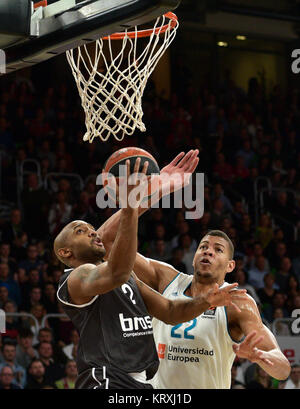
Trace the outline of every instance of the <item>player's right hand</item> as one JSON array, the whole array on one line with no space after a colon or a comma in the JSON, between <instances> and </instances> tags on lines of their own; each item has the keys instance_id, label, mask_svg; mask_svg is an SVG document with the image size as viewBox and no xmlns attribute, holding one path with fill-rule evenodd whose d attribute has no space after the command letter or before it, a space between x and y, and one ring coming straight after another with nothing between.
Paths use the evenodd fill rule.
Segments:
<instances>
[{"instance_id":1,"label":"player's right hand","mask_svg":"<svg viewBox=\"0 0 300 409\"><path fill-rule=\"evenodd\" d=\"M125 178L122 182L120 179L120 185L117 190L117 196L119 201L122 208L133 208L135 209L139 207L142 201L147 194L148 188L149 179L146 174L148 168L149 162L145 162L142 170L140 171L141 158L138 157L135 162L134 169L132 173L130 173L130 161L126 159L126 173Z\"/></svg>"},{"instance_id":2,"label":"player's right hand","mask_svg":"<svg viewBox=\"0 0 300 409\"><path fill-rule=\"evenodd\" d=\"M221 289L218 284L214 284L213 288L209 290L205 297L207 302L210 304L210 309L220 306L232 306L239 312L241 312L240 308L236 305L234 301L248 298L246 294L248 292L244 289L236 289L239 283L233 283Z\"/></svg>"}]
</instances>

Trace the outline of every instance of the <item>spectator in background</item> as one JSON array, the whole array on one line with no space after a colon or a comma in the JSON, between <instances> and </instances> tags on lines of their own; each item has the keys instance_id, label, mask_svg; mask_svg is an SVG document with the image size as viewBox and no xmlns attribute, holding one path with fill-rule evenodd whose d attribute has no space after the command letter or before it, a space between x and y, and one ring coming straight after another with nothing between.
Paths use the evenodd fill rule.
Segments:
<instances>
[{"instance_id":1,"label":"spectator in background","mask_svg":"<svg viewBox=\"0 0 300 409\"><path fill-rule=\"evenodd\" d=\"M299 282L300 282L300 243L297 243L296 250L297 251L295 255L297 256L295 257L293 257L292 262L293 270Z\"/></svg>"},{"instance_id":2,"label":"spectator in background","mask_svg":"<svg viewBox=\"0 0 300 409\"><path fill-rule=\"evenodd\" d=\"M168 260L166 261L167 263L172 265L175 269L183 273L186 273L186 266L184 262L183 261L184 253L182 248L178 247L177 247L172 250L172 257Z\"/></svg>"},{"instance_id":3,"label":"spectator in background","mask_svg":"<svg viewBox=\"0 0 300 409\"><path fill-rule=\"evenodd\" d=\"M45 342L40 342L37 349L38 350L39 358L42 362L45 368L45 376L50 382L52 384L59 379L63 377L64 373L64 371L61 365L54 361L53 356L53 350L51 342L47 342L43 341Z\"/></svg>"},{"instance_id":4,"label":"spectator in background","mask_svg":"<svg viewBox=\"0 0 300 409\"><path fill-rule=\"evenodd\" d=\"M292 263L289 257L283 257L280 264L280 270L276 272L275 277L275 281L281 291L286 293L287 291L288 284L288 280L291 274Z\"/></svg>"},{"instance_id":5,"label":"spectator in background","mask_svg":"<svg viewBox=\"0 0 300 409\"><path fill-rule=\"evenodd\" d=\"M286 301L287 297L284 293L277 291L272 298L272 303L271 305L267 305L263 310L263 314L265 319L270 323L272 323L273 322L274 312L277 308L281 308L283 313L283 318L289 317L288 311L286 307Z\"/></svg>"},{"instance_id":6,"label":"spectator in background","mask_svg":"<svg viewBox=\"0 0 300 409\"><path fill-rule=\"evenodd\" d=\"M186 270L187 274L193 274L193 265L194 253L195 253L192 249L192 237L188 234L184 234L180 236L179 241L179 247L182 248L184 254L182 260L186 267Z\"/></svg>"},{"instance_id":7,"label":"spectator in background","mask_svg":"<svg viewBox=\"0 0 300 409\"><path fill-rule=\"evenodd\" d=\"M256 258L254 267L249 269L248 274L248 283L250 284L257 290L263 287L264 287L264 277L267 273L268 272L265 267L265 258L262 254L256 257Z\"/></svg>"},{"instance_id":8,"label":"spectator in background","mask_svg":"<svg viewBox=\"0 0 300 409\"><path fill-rule=\"evenodd\" d=\"M12 342L7 342L3 344L2 349L3 362L0 365L0 371L4 366L8 366L12 369L13 373L13 379L16 384L22 387L24 387L26 382L26 369L16 363L16 347L14 343Z\"/></svg>"},{"instance_id":9,"label":"spectator in background","mask_svg":"<svg viewBox=\"0 0 300 409\"><path fill-rule=\"evenodd\" d=\"M14 380L14 374L12 368L8 365L3 365L0 371L0 389L14 389L14 390L18 389L22 389L20 385L16 384Z\"/></svg>"},{"instance_id":10,"label":"spectator in background","mask_svg":"<svg viewBox=\"0 0 300 409\"><path fill-rule=\"evenodd\" d=\"M28 301L26 298L23 304L21 305L20 310L24 312L29 311L35 306L41 303L42 295L42 291L41 287L38 286L32 287L29 293L29 296Z\"/></svg>"},{"instance_id":11,"label":"spectator in background","mask_svg":"<svg viewBox=\"0 0 300 409\"><path fill-rule=\"evenodd\" d=\"M43 304L45 308L47 313L57 313L58 311L57 304L56 289L54 285L54 284L49 282L45 284L43 292Z\"/></svg>"},{"instance_id":12,"label":"spectator in background","mask_svg":"<svg viewBox=\"0 0 300 409\"><path fill-rule=\"evenodd\" d=\"M231 389L245 389L245 385L241 382L236 379L237 377L237 370L239 365L238 362L234 361L232 365L231 372Z\"/></svg>"},{"instance_id":13,"label":"spectator in background","mask_svg":"<svg viewBox=\"0 0 300 409\"><path fill-rule=\"evenodd\" d=\"M272 304L273 297L278 289L280 288L275 284L275 280L273 274L270 273L266 273L263 280L264 282L264 287L260 288L257 292L259 298L261 301L263 309L264 308L268 305Z\"/></svg>"},{"instance_id":14,"label":"spectator in background","mask_svg":"<svg viewBox=\"0 0 300 409\"><path fill-rule=\"evenodd\" d=\"M68 359L72 360L76 358L76 356L74 356L74 347L78 346L79 340L79 335L76 329L75 328L71 330L70 339L71 341L72 342L67 345L64 346L63 349L64 354L66 355Z\"/></svg>"},{"instance_id":15,"label":"spectator in background","mask_svg":"<svg viewBox=\"0 0 300 409\"><path fill-rule=\"evenodd\" d=\"M50 261L50 252L48 248L47 249L47 244L45 240L39 240L36 244L36 246L38 254L38 259L42 261L43 263L47 263L47 265Z\"/></svg>"},{"instance_id":16,"label":"spectator in background","mask_svg":"<svg viewBox=\"0 0 300 409\"><path fill-rule=\"evenodd\" d=\"M6 302L6 301L10 301L9 296L9 292L7 284L4 283L0 285L0 308L4 309L3 308L3 307Z\"/></svg>"},{"instance_id":17,"label":"spectator in background","mask_svg":"<svg viewBox=\"0 0 300 409\"><path fill-rule=\"evenodd\" d=\"M82 191L79 196L79 200L75 203L72 209L72 214L70 218L76 220L82 220L93 225L97 225L99 224L99 220L96 213L94 211L90 204L89 198L89 194L85 191Z\"/></svg>"},{"instance_id":18,"label":"spectator in background","mask_svg":"<svg viewBox=\"0 0 300 409\"><path fill-rule=\"evenodd\" d=\"M52 279L52 281L57 291L59 283L61 277L63 273L63 271L59 268L54 268L51 275Z\"/></svg>"},{"instance_id":19,"label":"spectator in background","mask_svg":"<svg viewBox=\"0 0 300 409\"><path fill-rule=\"evenodd\" d=\"M37 246L33 244L30 244L27 249L27 258L21 261L18 266L19 268L23 268L26 272L28 276L31 269L32 271L33 269L38 270L40 274L40 279L41 277L41 273L43 265L44 264L42 260L40 260L37 248Z\"/></svg>"},{"instance_id":20,"label":"spectator in background","mask_svg":"<svg viewBox=\"0 0 300 409\"><path fill-rule=\"evenodd\" d=\"M0 263L4 263L8 265L9 267L11 277L17 270L17 264L15 259L11 257L10 253L11 251L11 247L9 243L2 242L0 246Z\"/></svg>"},{"instance_id":21,"label":"spectator in background","mask_svg":"<svg viewBox=\"0 0 300 409\"><path fill-rule=\"evenodd\" d=\"M244 289L246 289L249 294L253 297L257 304L259 304L261 303L256 291L253 286L247 283L247 275L245 271L241 269L237 269L234 274L235 280L235 281L239 283L239 288Z\"/></svg>"},{"instance_id":22,"label":"spectator in background","mask_svg":"<svg viewBox=\"0 0 300 409\"><path fill-rule=\"evenodd\" d=\"M33 173L28 175L27 181L27 185L24 189L22 193L21 197L24 213L24 219L25 227L26 231L30 232L31 237L39 239L47 236L48 232L47 224L44 222L47 217L50 196L43 186L40 186L37 174Z\"/></svg>"},{"instance_id":23,"label":"spectator in background","mask_svg":"<svg viewBox=\"0 0 300 409\"><path fill-rule=\"evenodd\" d=\"M178 247L179 243L180 236L184 234L191 234L190 227L190 225L185 220L181 220L176 223L176 230L178 234L175 235L171 240L171 244L172 248ZM197 243L195 239L192 238L192 242L191 249L194 251L196 251L197 247Z\"/></svg>"},{"instance_id":24,"label":"spectator in background","mask_svg":"<svg viewBox=\"0 0 300 409\"><path fill-rule=\"evenodd\" d=\"M243 148L239 150L236 155L238 157L242 157L244 160L244 166L248 169L255 164L256 160L256 156L254 151L252 150L251 143L249 139L247 139L243 142L242 147Z\"/></svg>"},{"instance_id":25,"label":"spectator in background","mask_svg":"<svg viewBox=\"0 0 300 409\"><path fill-rule=\"evenodd\" d=\"M45 306L41 305L43 304L37 303L30 309L30 312L34 317L36 321L34 321L30 318L29 320L30 324L30 328L33 333L34 337L33 339L33 343L34 347L38 342L38 338L37 337L40 329L44 327L49 327L48 319L44 320L43 319L46 314Z\"/></svg>"},{"instance_id":26,"label":"spectator in background","mask_svg":"<svg viewBox=\"0 0 300 409\"><path fill-rule=\"evenodd\" d=\"M233 212L232 213L232 217L233 221L236 226L240 227L242 222L243 217L246 212L242 201L241 200L237 200L234 204Z\"/></svg>"},{"instance_id":27,"label":"spectator in background","mask_svg":"<svg viewBox=\"0 0 300 409\"><path fill-rule=\"evenodd\" d=\"M230 182L233 180L234 174L234 170L232 166L227 162L226 161L225 156L223 152L219 152L216 156L216 159L215 164L213 168L213 175L223 182Z\"/></svg>"},{"instance_id":28,"label":"spectator in background","mask_svg":"<svg viewBox=\"0 0 300 409\"><path fill-rule=\"evenodd\" d=\"M273 329L274 333L274 335L279 336L290 336L291 334L288 324L280 320L278 322L274 322L275 320L284 318L283 308L275 308L273 312L273 324L275 328Z\"/></svg>"},{"instance_id":29,"label":"spectator in background","mask_svg":"<svg viewBox=\"0 0 300 409\"><path fill-rule=\"evenodd\" d=\"M300 295L300 284L295 275L291 274L288 279L286 292L287 296L287 306L289 311L292 312L292 309L293 301L295 297Z\"/></svg>"},{"instance_id":30,"label":"spectator in background","mask_svg":"<svg viewBox=\"0 0 300 409\"><path fill-rule=\"evenodd\" d=\"M48 219L50 235L55 236L61 229L71 219L72 209L72 205L66 202L66 197L64 192L57 192L56 199L50 209Z\"/></svg>"},{"instance_id":31,"label":"spectator in background","mask_svg":"<svg viewBox=\"0 0 300 409\"><path fill-rule=\"evenodd\" d=\"M8 243L12 243L18 236L20 233L24 231L23 226L21 214L21 210L16 208L11 211L10 217L10 221L4 224L2 231L2 235L1 240Z\"/></svg>"},{"instance_id":32,"label":"spectator in background","mask_svg":"<svg viewBox=\"0 0 300 409\"><path fill-rule=\"evenodd\" d=\"M243 156L237 154L234 169L235 186L240 189L243 187L243 182L248 178L250 174L249 169L245 164L245 160Z\"/></svg>"},{"instance_id":33,"label":"spectator in background","mask_svg":"<svg viewBox=\"0 0 300 409\"><path fill-rule=\"evenodd\" d=\"M223 206L224 212L229 213L230 213L234 210L233 209L232 205L229 199L224 193L224 191L221 183L215 183L213 187L212 196L212 200L220 199L223 203Z\"/></svg>"},{"instance_id":34,"label":"spectator in background","mask_svg":"<svg viewBox=\"0 0 300 409\"><path fill-rule=\"evenodd\" d=\"M38 352L34 349L32 344L33 340L33 334L31 330L27 328L21 328L18 335L17 339L18 343L16 346L16 363L21 366L25 368L27 368L32 360L33 359L38 357Z\"/></svg>"},{"instance_id":35,"label":"spectator in background","mask_svg":"<svg viewBox=\"0 0 300 409\"><path fill-rule=\"evenodd\" d=\"M210 223L213 229L218 227L222 222L223 219L229 215L224 211L224 205L221 199L216 199L213 201L213 205L211 213Z\"/></svg>"},{"instance_id":36,"label":"spectator in background","mask_svg":"<svg viewBox=\"0 0 300 409\"><path fill-rule=\"evenodd\" d=\"M16 313L17 311L17 307L14 301L10 300L9 300L4 303L3 308L6 314L6 330L4 334L3 332L3 339L9 338L11 340L16 340L18 335L18 333L20 326L20 318L13 316L8 316L8 313Z\"/></svg>"},{"instance_id":37,"label":"spectator in background","mask_svg":"<svg viewBox=\"0 0 300 409\"><path fill-rule=\"evenodd\" d=\"M257 259L257 257L262 256L264 257L264 267L265 271L270 272L270 266L268 260L264 255L263 247L262 247L261 243L257 242L254 242L252 246L252 252L251 256L248 256L247 264L247 268L250 269L255 268L255 264Z\"/></svg>"},{"instance_id":38,"label":"spectator in background","mask_svg":"<svg viewBox=\"0 0 300 409\"><path fill-rule=\"evenodd\" d=\"M6 284L4 285L8 288L9 298L12 300L19 306L21 302L21 298L20 289L18 284L13 278L9 278L9 268L7 264L1 262L0 267L0 285Z\"/></svg>"},{"instance_id":39,"label":"spectator in background","mask_svg":"<svg viewBox=\"0 0 300 409\"><path fill-rule=\"evenodd\" d=\"M35 346L36 349L40 342L46 342L51 343L53 350L53 357L56 362L58 362L63 365L66 363L67 359L62 349L65 345L66 344L62 341L61 341L59 337L55 337L58 339L55 339L54 332L52 328L44 327L39 330L38 337L38 343L36 347ZM70 337L73 328L71 328L69 332ZM74 359L73 356L72 359Z\"/></svg>"},{"instance_id":40,"label":"spectator in background","mask_svg":"<svg viewBox=\"0 0 300 409\"><path fill-rule=\"evenodd\" d=\"M254 230L253 223L249 214L248 213L244 213L241 220L240 224L239 233L238 235L243 248L247 248L253 245L253 244L255 240L255 234Z\"/></svg>"},{"instance_id":41,"label":"spectator in background","mask_svg":"<svg viewBox=\"0 0 300 409\"><path fill-rule=\"evenodd\" d=\"M18 261L22 260L26 258L28 242L28 235L26 232L22 231L17 234L17 236L14 240L12 246L12 254L17 261Z\"/></svg>"},{"instance_id":42,"label":"spectator in background","mask_svg":"<svg viewBox=\"0 0 300 409\"><path fill-rule=\"evenodd\" d=\"M300 365L298 364L292 364L291 367L291 372L289 377L285 384L284 389L300 389Z\"/></svg>"},{"instance_id":43,"label":"spectator in background","mask_svg":"<svg viewBox=\"0 0 300 409\"><path fill-rule=\"evenodd\" d=\"M270 375L262 369L259 365L255 364L252 364L256 366L255 367L254 378L250 382L246 384L246 389L272 389L272 381Z\"/></svg>"},{"instance_id":44,"label":"spectator in background","mask_svg":"<svg viewBox=\"0 0 300 409\"><path fill-rule=\"evenodd\" d=\"M56 161L56 158L55 153L52 152L51 149L49 140L45 139L46 140L43 140L38 150L38 157L40 160L45 159L46 159L49 161L50 169L54 169Z\"/></svg>"},{"instance_id":45,"label":"spectator in background","mask_svg":"<svg viewBox=\"0 0 300 409\"><path fill-rule=\"evenodd\" d=\"M159 240L155 240L153 249L149 248L149 255L150 257L159 261L163 261L165 262L169 259L171 254L171 251L168 247L167 249L167 245L165 241L161 239L157 239Z\"/></svg>"},{"instance_id":46,"label":"spectator in background","mask_svg":"<svg viewBox=\"0 0 300 409\"><path fill-rule=\"evenodd\" d=\"M55 385L46 377L45 372L45 367L41 359L33 359L28 368L28 376L27 383L25 387L25 389L41 389L48 385L53 386Z\"/></svg>"},{"instance_id":47,"label":"spectator in background","mask_svg":"<svg viewBox=\"0 0 300 409\"><path fill-rule=\"evenodd\" d=\"M74 360L69 360L65 366L65 377L56 381L55 384L58 390L59 389L74 389L75 387L75 382L78 374L77 369L76 361Z\"/></svg>"},{"instance_id":48,"label":"spectator in background","mask_svg":"<svg viewBox=\"0 0 300 409\"><path fill-rule=\"evenodd\" d=\"M32 291L33 287L34 288L40 287L41 283L39 270L35 268L29 270L29 272L27 275L25 269L19 268L19 283L22 282L21 288L21 292L22 304L26 304L30 302L30 295ZM27 278L23 280L20 276L21 270L25 272L25 276Z\"/></svg>"},{"instance_id":49,"label":"spectator in background","mask_svg":"<svg viewBox=\"0 0 300 409\"><path fill-rule=\"evenodd\" d=\"M260 243L263 249L265 249L270 243L273 237L272 219L271 218L269 214L263 213L260 218L259 224L256 230L256 237L257 239Z\"/></svg>"}]
</instances>

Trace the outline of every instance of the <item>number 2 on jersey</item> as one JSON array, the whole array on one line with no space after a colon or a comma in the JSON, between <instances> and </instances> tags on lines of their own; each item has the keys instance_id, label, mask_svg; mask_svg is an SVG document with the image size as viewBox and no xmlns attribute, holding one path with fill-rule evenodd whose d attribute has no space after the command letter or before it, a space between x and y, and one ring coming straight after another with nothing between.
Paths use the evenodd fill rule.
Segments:
<instances>
[{"instance_id":1,"label":"number 2 on jersey","mask_svg":"<svg viewBox=\"0 0 300 409\"><path fill-rule=\"evenodd\" d=\"M197 319L193 319L194 320L188 322L192 322L190 323L192 324L185 328L183 334L185 339L194 339L194 335L188 333L196 326L197 322ZM183 325L182 323L172 327L171 332L171 337L176 338L182 338L182 331L178 329Z\"/></svg>"},{"instance_id":2,"label":"number 2 on jersey","mask_svg":"<svg viewBox=\"0 0 300 409\"><path fill-rule=\"evenodd\" d=\"M127 284L123 284L121 287L122 290L125 295L128 291L129 293L129 295L131 300L133 304L136 304L136 302L134 298L132 297L134 297L134 293L131 287Z\"/></svg>"}]
</instances>

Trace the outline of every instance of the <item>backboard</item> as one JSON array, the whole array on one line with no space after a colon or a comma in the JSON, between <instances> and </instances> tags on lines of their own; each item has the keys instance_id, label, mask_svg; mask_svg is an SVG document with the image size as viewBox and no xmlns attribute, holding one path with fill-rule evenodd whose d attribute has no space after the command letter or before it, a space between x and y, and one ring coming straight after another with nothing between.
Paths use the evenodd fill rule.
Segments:
<instances>
[{"instance_id":1,"label":"backboard","mask_svg":"<svg viewBox=\"0 0 300 409\"><path fill-rule=\"evenodd\" d=\"M60 0L46 6L35 7L31 0L1 0L0 9L0 48L6 52L6 73L39 63L62 53L68 50L90 42L107 35L149 22L169 11L173 10L180 4L180 0ZM41 4L47 4L45 0Z\"/></svg>"}]
</instances>

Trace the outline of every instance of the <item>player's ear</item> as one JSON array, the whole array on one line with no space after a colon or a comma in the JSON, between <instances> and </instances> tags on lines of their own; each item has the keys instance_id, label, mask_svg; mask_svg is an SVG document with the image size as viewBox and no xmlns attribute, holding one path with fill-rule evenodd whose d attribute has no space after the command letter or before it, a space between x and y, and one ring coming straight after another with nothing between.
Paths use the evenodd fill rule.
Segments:
<instances>
[{"instance_id":1,"label":"player's ear","mask_svg":"<svg viewBox=\"0 0 300 409\"><path fill-rule=\"evenodd\" d=\"M228 262L227 273L231 273L234 269L236 264L235 261L236 260L231 260Z\"/></svg>"},{"instance_id":2,"label":"player's ear","mask_svg":"<svg viewBox=\"0 0 300 409\"><path fill-rule=\"evenodd\" d=\"M58 254L61 258L66 259L70 258L72 256L72 252L71 249L67 248L59 248L57 252Z\"/></svg>"}]
</instances>

